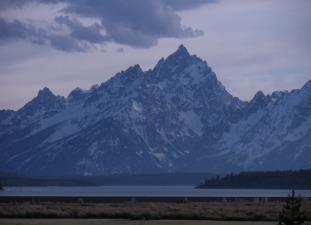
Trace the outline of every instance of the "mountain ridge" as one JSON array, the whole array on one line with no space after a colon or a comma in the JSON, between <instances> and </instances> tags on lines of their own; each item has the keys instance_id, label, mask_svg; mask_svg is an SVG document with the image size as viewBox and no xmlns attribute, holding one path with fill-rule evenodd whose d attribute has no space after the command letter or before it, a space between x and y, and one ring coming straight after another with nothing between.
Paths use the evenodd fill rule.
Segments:
<instances>
[{"instance_id":1,"label":"mountain ridge","mask_svg":"<svg viewBox=\"0 0 311 225\"><path fill-rule=\"evenodd\" d=\"M267 95L259 91L250 102L243 101L227 92L207 63L195 55L191 55L182 44L174 53L160 60L153 69L144 72L138 64L118 73L107 81L86 91L79 88L74 89L67 97L55 96L47 87L39 91L37 96L18 111L0 110L0 170L35 175L96 175L116 173L149 173L183 171L224 172L264 169L297 169L311 167L311 142L311 103L311 80L300 89L291 91L277 92Z\"/></svg>"}]
</instances>

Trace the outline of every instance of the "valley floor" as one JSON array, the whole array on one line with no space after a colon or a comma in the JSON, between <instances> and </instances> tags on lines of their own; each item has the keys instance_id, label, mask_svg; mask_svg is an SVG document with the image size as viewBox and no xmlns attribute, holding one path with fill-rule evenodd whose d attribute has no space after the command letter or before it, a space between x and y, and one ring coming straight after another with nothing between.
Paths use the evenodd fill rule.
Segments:
<instances>
[{"instance_id":1,"label":"valley floor","mask_svg":"<svg viewBox=\"0 0 311 225\"><path fill-rule=\"evenodd\" d=\"M268 221L270 222L265 221L261 222L255 221L215 221L197 220L193 221L187 220L141 220L137 221L129 220L105 219L0 219L0 225L272 225L276 224L276 221Z\"/></svg>"},{"instance_id":2,"label":"valley floor","mask_svg":"<svg viewBox=\"0 0 311 225\"><path fill-rule=\"evenodd\" d=\"M236 198L232 200L224 198L221 200L213 202L192 202L184 197L184 201L176 202L140 202L134 198L129 201L118 203L87 203L82 198L75 202L40 202L35 200L30 202L0 202L0 224L14 225L61 224L67 225L76 224L88 224L92 225L103 224L129 225L142 224L150 225L159 224L186 224L229 225L276 224L279 213L282 208L284 201L275 200L267 198L254 198L246 200L243 198ZM306 211L308 216L307 220L311 222L311 210L309 198L304 198L302 204L302 209ZM222 221L239 221L237 222L220 222ZM243 221L259 221L257 222L241 222ZM311 224L310 222L305 224Z\"/></svg>"}]
</instances>

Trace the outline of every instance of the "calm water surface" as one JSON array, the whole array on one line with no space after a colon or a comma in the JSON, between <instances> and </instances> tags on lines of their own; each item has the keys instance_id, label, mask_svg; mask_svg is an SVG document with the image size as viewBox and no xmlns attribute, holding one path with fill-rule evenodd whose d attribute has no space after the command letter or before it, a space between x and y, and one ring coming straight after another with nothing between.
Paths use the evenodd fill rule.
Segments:
<instances>
[{"instance_id":1,"label":"calm water surface","mask_svg":"<svg viewBox=\"0 0 311 225\"><path fill-rule=\"evenodd\" d=\"M150 196L161 197L159 196L168 197L181 197L185 196L190 197L284 197L291 193L291 190L276 190L254 189L196 189L192 186L112 186L78 187L49 186L48 186L46 187L5 187L5 191L0 191L0 196ZM296 190L296 193L306 197L311 197L311 190Z\"/></svg>"}]
</instances>

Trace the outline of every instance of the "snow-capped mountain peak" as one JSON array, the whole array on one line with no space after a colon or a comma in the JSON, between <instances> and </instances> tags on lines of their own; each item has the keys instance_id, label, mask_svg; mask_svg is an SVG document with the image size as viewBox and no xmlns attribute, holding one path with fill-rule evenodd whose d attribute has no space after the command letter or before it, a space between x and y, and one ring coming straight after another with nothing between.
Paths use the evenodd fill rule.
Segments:
<instances>
[{"instance_id":1,"label":"snow-capped mountain peak","mask_svg":"<svg viewBox=\"0 0 311 225\"><path fill-rule=\"evenodd\" d=\"M167 59L170 60L174 58L174 59L178 59L181 60L187 58L191 57L190 56L189 52L188 51L185 47L185 46L181 44L176 51L169 56L168 57Z\"/></svg>"},{"instance_id":2,"label":"snow-capped mountain peak","mask_svg":"<svg viewBox=\"0 0 311 225\"><path fill-rule=\"evenodd\" d=\"M79 101L83 99L87 96L88 93L89 92L82 89L77 87L78 88L76 88L72 91L70 93L67 98L68 102L70 103L74 103Z\"/></svg>"},{"instance_id":3,"label":"snow-capped mountain peak","mask_svg":"<svg viewBox=\"0 0 311 225\"><path fill-rule=\"evenodd\" d=\"M46 95L46 97L50 96L54 96L54 95L49 88L45 87L43 89L38 92L38 96L45 97Z\"/></svg>"},{"instance_id":4,"label":"snow-capped mountain peak","mask_svg":"<svg viewBox=\"0 0 311 225\"><path fill-rule=\"evenodd\" d=\"M116 173L146 173L179 171L230 172L244 170L261 170L307 168L311 166L311 80L300 89L289 92L285 91L277 92L267 95L259 91L250 102L244 102L228 93L215 74L205 61L194 55L190 55L185 46L181 45L177 50L166 58L162 58L153 69L144 72L138 64L118 73L109 80L86 91L76 87L67 97L56 96L47 88L40 90L37 96L18 111L0 110L0 170L32 175L88 175Z\"/></svg>"}]
</instances>

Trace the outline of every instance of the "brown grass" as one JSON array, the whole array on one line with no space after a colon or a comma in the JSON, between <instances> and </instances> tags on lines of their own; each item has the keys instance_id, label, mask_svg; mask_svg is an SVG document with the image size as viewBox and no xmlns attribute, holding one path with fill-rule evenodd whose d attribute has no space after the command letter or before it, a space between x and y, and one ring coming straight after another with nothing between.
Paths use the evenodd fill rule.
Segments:
<instances>
[{"instance_id":1,"label":"brown grass","mask_svg":"<svg viewBox=\"0 0 311 225\"><path fill-rule=\"evenodd\" d=\"M91 203L87 204L82 201L75 203L63 203L47 202L33 203L29 202L25 203L4 203L0 204L0 217L3 218L114 218L118 218L136 220L158 220L162 219L185 220L220 220L249 221L276 221L283 204L283 202L255 201L240 201L228 202L224 200L223 202L191 202L177 203L155 202L141 202L133 201L122 203ZM311 211L310 204L305 204L304 209L308 211L310 221Z\"/></svg>"},{"instance_id":2,"label":"brown grass","mask_svg":"<svg viewBox=\"0 0 311 225\"><path fill-rule=\"evenodd\" d=\"M276 223L275 221L269 222L265 221L261 222L247 221L237 221L239 222L231 221L213 221L191 220L193 221L185 220L151 220L147 221L141 220L137 221L131 220L107 219L0 219L0 225L275 225Z\"/></svg>"}]
</instances>

